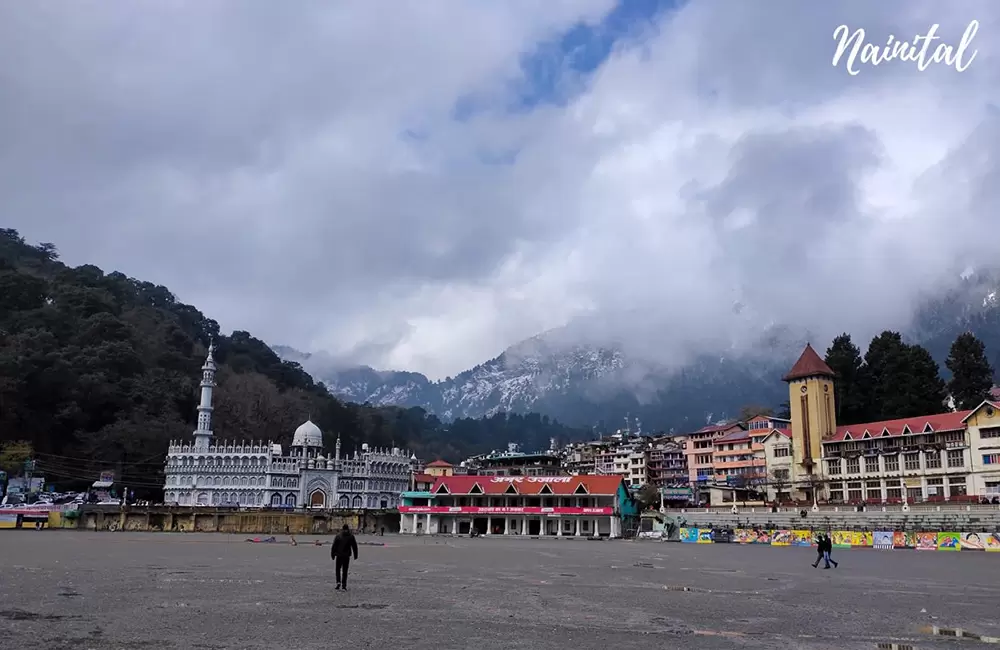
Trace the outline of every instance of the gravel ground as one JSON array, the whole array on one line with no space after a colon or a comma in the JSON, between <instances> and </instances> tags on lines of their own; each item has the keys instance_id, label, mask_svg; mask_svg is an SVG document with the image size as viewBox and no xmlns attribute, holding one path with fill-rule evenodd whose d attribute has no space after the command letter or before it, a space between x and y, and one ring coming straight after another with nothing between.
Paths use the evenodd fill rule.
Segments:
<instances>
[{"instance_id":1,"label":"gravel ground","mask_svg":"<svg viewBox=\"0 0 1000 650\"><path fill-rule=\"evenodd\" d=\"M570 540L467 539L358 536L361 557L351 568L350 592L335 592L328 546L317 548L309 537L298 537L299 545L246 543L243 537L208 534L93 533L60 531L3 531L0 535L0 648L147 649L299 648L504 649L639 647L730 648L875 649L878 643L895 642L926 648L997 646L932 636L921 629L931 625L959 627L1000 637L1000 553L836 550L840 569L813 569L811 549Z\"/></svg>"}]
</instances>

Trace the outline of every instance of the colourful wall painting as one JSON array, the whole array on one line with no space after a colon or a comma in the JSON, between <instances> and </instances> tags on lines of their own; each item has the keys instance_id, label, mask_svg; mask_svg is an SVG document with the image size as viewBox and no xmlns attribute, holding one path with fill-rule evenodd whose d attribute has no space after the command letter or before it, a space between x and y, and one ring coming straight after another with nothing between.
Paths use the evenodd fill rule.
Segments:
<instances>
[{"instance_id":1,"label":"colourful wall painting","mask_svg":"<svg viewBox=\"0 0 1000 650\"><path fill-rule=\"evenodd\" d=\"M937 533L937 546L939 551L962 551L962 536L957 533Z\"/></svg>"},{"instance_id":2,"label":"colourful wall painting","mask_svg":"<svg viewBox=\"0 0 1000 650\"><path fill-rule=\"evenodd\" d=\"M869 531L868 532L848 531L832 531L831 536L835 548L870 547L873 545L873 533Z\"/></svg>"},{"instance_id":3,"label":"colourful wall painting","mask_svg":"<svg viewBox=\"0 0 1000 650\"><path fill-rule=\"evenodd\" d=\"M771 545L774 546L790 546L793 541L793 532L789 530L776 530L772 532Z\"/></svg>"},{"instance_id":4,"label":"colourful wall painting","mask_svg":"<svg viewBox=\"0 0 1000 650\"><path fill-rule=\"evenodd\" d=\"M736 529L734 532L734 539L737 543L744 544L760 544L771 545L772 534L770 530Z\"/></svg>"},{"instance_id":5,"label":"colourful wall painting","mask_svg":"<svg viewBox=\"0 0 1000 650\"><path fill-rule=\"evenodd\" d=\"M859 531L831 531L830 535L836 548L912 549L924 550L976 550L1000 552L1000 533L974 532L957 532ZM733 530L733 542L741 544L760 544L778 546L813 546L820 531L792 530L758 530L742 528ZM691 543L711 543L711 533L710 529L681 528L681 541Z\"/></svg>"},{"instance_id":6,"label":"colourful wall painting","mask_svg":"<svg viewBox=\"0 0 1000 650\"><path fill-rule=\"evenodd\" d=\"M15 514L0 514L0 529L9 529L17 527L17 523L18 516Z\"/></svg>"},{"instance_id":7,"label":"colourful wall painting","mask_svg":"<svg viewBox=\"0 0 1000 650\"><path fill-rule=\"evenodd\" d=\"M937 533L931 532L919 532L915 534L917 537L916 550L937 550L938 544Z\"/></svg>"},{"instance_id":8,"label":"colourful wall painting","mask_svg":"<svg viewBox=\"0 0 1000 650\"><path fill-rule=\"evenodd\" d=\"M877 549L890 550L894 548L894 535L893 531L874 531L872 535L873 542L872 546Z\"/></svg>"},{"instance_id":9,"label":"colourful wall painting","mask_svg":"<svg viewBox=\"0 0 1000 650\"><path fill-rule=\"evenodd\" d=\"M712 529L698 529L697 543L702 544L706 544L713 543L713 533Z\"/></svg>"},{"instance_id":10,"label":"colourful wall painting","mask_svg":"<svg viewBox=\"0 0 1000 650\"><path fill-rule=\"evenodd\" d=\"M988 533L965 532L961 534L960 543L961 550L976 550L981 551L985 549L984 544L984 538L988 536Z\"/></svg>"},{"instance_id":11,"label":"colourful wall painting","mask_svg":"<svg viewBox=\"0 0 1000 650\"><path fill-rule=\"evenodd\" d=\"M803 547L810 547L814 545L814 537L812 531L806 530L795 530L791 532L793 537L792 545Z\"/></svg>"},{"instance_id":12,"label":"colourful wall painting","mask_svg":"<svg viewBox=\"0 0 1000 650\"><path fill-rule=\"evenodd\" d=\"M680 538L681 542L686 543L698 543L698 528L689 528L685 527L680 529Z\"/></svg>"}]
</instances>

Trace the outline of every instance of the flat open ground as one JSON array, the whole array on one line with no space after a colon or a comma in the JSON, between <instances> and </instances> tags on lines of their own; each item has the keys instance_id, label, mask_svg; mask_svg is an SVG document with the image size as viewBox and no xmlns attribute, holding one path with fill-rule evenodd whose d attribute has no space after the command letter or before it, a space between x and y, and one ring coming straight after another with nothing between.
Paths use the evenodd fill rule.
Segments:
<instances>
[{"instance_id":1,"label":"flat open ground","mask_svg":"<svg viewBox=\"0 0 1000 650\"><path fill-rule=\"evenodd\" d=\"M641 647L680 648L875 648L878 642L909 643L916 648L997 647L927 635L920 628L931 625L962 627L1000 637L1000 553L838 550L839 570L812 569L814 552L809 549L640 542L444 538L358 537L359 542L385 541L386 547L361 546L348 593L335 592L329 546L317 547L301 536L299 545L246 543L242 537L207 534L140 534L26 530L0 532L0 648L177 648L282 648L505 649Z\"/></svg>"}]
</instances>

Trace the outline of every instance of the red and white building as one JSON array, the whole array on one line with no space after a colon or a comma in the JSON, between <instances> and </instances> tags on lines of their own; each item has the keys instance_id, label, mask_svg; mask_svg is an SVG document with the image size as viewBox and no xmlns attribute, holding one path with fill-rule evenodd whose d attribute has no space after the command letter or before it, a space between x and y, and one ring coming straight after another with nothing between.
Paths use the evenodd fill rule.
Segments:
<instances>
[{"instance_id":1,"label":"red and white building","mask_svg":"<svg viewBox=\"0 0 1000 650\"><path fill-rule=\"evenodd\" d=\"M401 533L468 535L473 529L484 535L585 536L621 537L625 518L638 516L639 509L621 476L449 476L438 478L428 492L403 492L401 507Z\"/></svg>"}]
</instances>

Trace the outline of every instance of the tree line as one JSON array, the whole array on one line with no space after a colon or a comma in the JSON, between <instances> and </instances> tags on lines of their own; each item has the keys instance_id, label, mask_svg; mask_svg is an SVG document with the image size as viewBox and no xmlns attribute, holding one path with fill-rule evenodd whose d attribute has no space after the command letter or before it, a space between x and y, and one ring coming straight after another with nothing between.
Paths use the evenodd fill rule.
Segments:
<instances>
[{"instance_id":1,"label":"tree line","mask_svg":"<svg viewBox=\"0 0 1000 650\"><path fill-rule=\"evenodd\" d=\"M363 443L381 447L409 448L426 461L439 457L454 461L515 442L531 449L548 446L549 437L565 441L590 435L540 415L499 413L491 417L445 423L420 408L381 407L340 402L297 364L281 360L264 342L241 330L222 336L218 323L191 305L182 304L167 288L88 265L72 268L59 261L56 247L49 243L30 245L13 229L0 229L0 448L0 458L8 469L16 470L27 448L37 460L37 472L59 485L78 487L96 479L100 471L113 470L140 493L155 492L162 483L162 465L169 440L190 440L196 421L200 373L210 339L215 341L218 368L213 427L217 439L272 440L287 446L296 427L309 417L324 431L329 453L339 433L343 452L351 454Z\"/></svg>"},{"instance_id":2,"label":"tree line","mask_svg":"<svg viewBox=\"0 0 1000 650\"><path fill-rule=\"evenodd\" d=\"M852 424L933 414L948 411L950 396L956 409L971 409L989 397L994 383L994 370L989 363L984 344L971 332L960 334L952 344L945 365L951 376L947 382L942 379L939 367L927 349L919 345L906 343L898 332L885 331L873 338L863 356L848 334L844 333L835 338L826 352L825 361L835 373L837 420L838 424Z\"/></svg>"}]
</instances>

